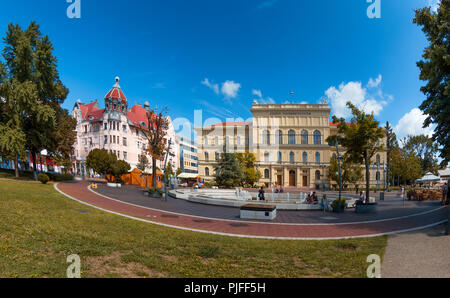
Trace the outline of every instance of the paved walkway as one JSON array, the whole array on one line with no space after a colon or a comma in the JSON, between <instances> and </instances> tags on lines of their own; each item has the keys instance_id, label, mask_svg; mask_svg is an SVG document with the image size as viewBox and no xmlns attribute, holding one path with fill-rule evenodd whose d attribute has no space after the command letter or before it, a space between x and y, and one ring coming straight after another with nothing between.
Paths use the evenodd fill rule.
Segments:
<instances>
[{"instance_id":1,"label":"paved walkway","mask_svg":"<svg viewBox=\"0 0 450 298\"><path fill-rule=\"evenodd\" d=\"M388 243L382 267L382 278L450 278L450 236L445 236L445 225L441 225L430 229L403 234L389 236Z\"/></svg>"},{"instance_id":2,"label":"paved walkway","mask_svg":"<svg viewBox=\"0 0 450 298\"><path fill-rule=\"evenodd\" d=\"M445 208L438 208L425 214L389 220L385 220L367 223L305 223L301 224L291 223L250 222L237 219L221 219L182 214L138 205L102 195L88 190L89 182L80 182L76 183L61 183L54 187L68 196L83 203L112 212L157 224L178 228L224 235L260 238L293 239L311 239L315 240L363 237L371 237L401 232L433 226L446 220L447 216Z\"/></svg>"}]
</instances>

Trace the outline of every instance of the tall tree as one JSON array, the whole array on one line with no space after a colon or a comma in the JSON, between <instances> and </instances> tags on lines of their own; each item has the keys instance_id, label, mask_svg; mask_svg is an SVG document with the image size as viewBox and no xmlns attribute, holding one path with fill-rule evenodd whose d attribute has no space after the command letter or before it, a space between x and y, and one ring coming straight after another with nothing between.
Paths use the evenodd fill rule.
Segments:
<instances>
[{"instance_id":1,"label":"tall tree","mask_svg":"<svg viewBox=\"0 0 450 298\"><path fill-rule=\"evenodd\" d=\"M419 135L417 136L408 136L402 140L403 145L403 149L409 154L410 153L418 157L421 167L421 175L431 172L437 175L438 173L438 167L439 169L437 158L438 148L437 144L433 142L432 138L425 135Z\"/></svg>"},{"instance_id":2,"label":"tall tree","mask_svg":"<svg viewBox=\"0 0 450 298\"><path fill-rule=\"evenodd\" d=\"M439 8L435 14L429 7L416 10L415 13L414 23L422 27L429 44L422 55L423 59L417 63L420 70L420 79L428 83L420 89L425 94L426 99L419 108L428 116L424 123L424 127L428 127L434 123L436 126L433 138L440 146L440 155L443 165L447 165L450 160L450 57L450 0L442 0Z\"/></svg>"},{"instance_id":3,"label":"tall tree","mask_svg":"<svg viewBox=\"0 0 450 298\"><path fill-rule=\"evenodd\" d=\"M139 131L142 131L146 138L148 142L148 146L146 149L149 154L152 158L152 187L156 189L157 165L156 160L163 160L168 147L166 140L167 133L169 126L169 122L166 116L163 115L163 113L157 113L152 110L147 113L148 127L141 126Z\"/></svg>"},{"instance_id":4,"label":"tall tree","mask_svg":"<svg viewBox=\"0 0 450 298\"><path fill-rule=\"evenodd\" d=\"M352 112L352 117L351 122L348 126L344 118L338 118L333 115L333 123L337 124L338 134L337 136L331 136L327 138L327 142L332 143L337 139L339 144L344 147L346 151L344 157L348 161L358 164L364 163L365 167L366 189L366 202L369 202L370 182L370 162L377 152L383 149L380 141L384 136L383 128L379 127L379 122L375 120L373 113L369 114L359 110L357 107L350 102L346 103Z\"/></svg>"},{"instance_id":5,"label":"tall tree","mask_svg":"<svg viewBox=\"0 0 450 298\"><path fill-rule=\"evenodd\" d=\"M7 78L2 82L1 95L10 105L15 105L18 122L13 124L13 128L22 131L26 136L25 149L30 151L33 158L33 167L35 176L37 180L37 155L43 148L53 152L56 151L55 133L58 127L57 114L68 93L68 89L60 81L57 69L57 60L53 53L53 47L47 35L43 36L36 22L32 22L24 32L19 25L10 24L3 40L5 44L2 55L5 61L4 66ZM17 99L17 93L23 93L20 100Z\"/></svg>"},{"instance_id":6,"label":"tall tree","mask_svg":"<svg viewBox=\"0 0 450 298\"><path fill-rule=\"evenodd\" d=\"M241 168L235 154L226 152L226 149L224 145L224 152L221 154L219 159L214 167L215 171L215 175L216 183L220 186L229 188L241 185L242 177L243 177Z\"/></svg>"}]
</instances>

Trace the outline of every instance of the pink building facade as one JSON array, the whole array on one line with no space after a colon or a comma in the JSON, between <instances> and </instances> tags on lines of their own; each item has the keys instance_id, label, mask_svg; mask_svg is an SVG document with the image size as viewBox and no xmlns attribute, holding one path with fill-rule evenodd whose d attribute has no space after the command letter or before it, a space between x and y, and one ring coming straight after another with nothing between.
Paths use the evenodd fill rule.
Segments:
<instances>
[{"instance_id":1,"label":"pink building facade","mask_svg":"<svg viewBox=\"0 0 450 298\"><path fill-rule=\"evenodd\" d=\"M107 93L104 99L105 108L101 109L96 101L84 105L79 99L76 103L72 112L72 116L77 120L77 135L73 150L72 159L72 169L75 174L82 175L82 165L90 151L97 149L105 149L116 154L117 158L125 161L129 163L132 169L137 167L139 156L145 153L147 146L147 141L143 133L137 128L142 127L148 127L148 120L146 114L150 110L150 106L147 101L143 107L140 105L135 105L129 109L127 99L119 84L120 80L116 77L115 83L111 90ZM172 145L168 159L172 164L175 171L178 167L178 158L176 146ZM171 120L169 116L170 121L167 139L172 139L172 142L176 142L175 134ZM163 169L164 165L164 160L158 161L158 168ZM151 172L151 164L146 171ZM148 159L151 160L149 155L147 154Z\"/></svg>"}]
</instances>

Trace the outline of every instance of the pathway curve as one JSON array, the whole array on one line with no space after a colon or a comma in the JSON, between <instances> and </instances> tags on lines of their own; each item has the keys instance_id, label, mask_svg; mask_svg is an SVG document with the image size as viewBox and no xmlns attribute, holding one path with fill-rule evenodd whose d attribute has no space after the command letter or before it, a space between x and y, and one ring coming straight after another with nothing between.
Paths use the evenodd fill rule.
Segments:
<instances>
[{"instance_id":1,"label":"pathway curve","mask_svg":"<svg viewBox=\"0 0 450 298\"><path fill-rule=\"evenodd\" d=\"M364 223L323 223L285 223L251 222L234 219L225 219L183 214L146 207L123 201L88 190L89 182L79 182L77 183L64 183L56 184L55 188L60 192L70 198L100 209L136 219L161 225L183 229L216 234L243 237L277 239L308 240L342 239L351 238L372 237L393 234L427 228L443 223L447 218L446 208L439 208L413 216L403 217L395 219L386 219Z\"/></svg>"}]
</instances>

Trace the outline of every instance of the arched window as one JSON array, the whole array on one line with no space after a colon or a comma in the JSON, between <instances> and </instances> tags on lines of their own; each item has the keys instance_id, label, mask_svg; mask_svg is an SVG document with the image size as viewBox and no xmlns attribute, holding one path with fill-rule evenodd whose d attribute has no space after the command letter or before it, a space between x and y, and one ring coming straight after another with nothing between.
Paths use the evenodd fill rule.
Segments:
<instances>
[{"instance_id":1,"label":"arched window","mask_svg":"<svg viewBox=\"0 0 450 298\"><path fill-rule=\"evenodd\" d=\"M302 157L303 163L307 163L308 161L308 156L307 152L304 152Z\"/></svg>"},{"instance_id":2,"label":"arched window","mask_svg":"<svg viewBox=\"0 0 450 298\"><path fill-rule=\"evenodd\" d=\"M280 130L279 129L276 133L276 144L278 145L282 145L283 143L283 132Z\"/></svg>"},{"instance_id":3,"label":"arched window","mask_svg":"<svg viewBox=\"0 0 450 298\"><path fill-rule=\"evenodd\" d=\"M320 157L321 157L319 152L316 152L315 155L315 161L316 163L320 163Z\"/></svg>"},{"instance_id":4,"label":"arched window","mask_svg":"<svg viewBox=\"0 0 450 298\"><path fill-rule=\"evenodd\" d=\"M301 137L301 144L304 145L308 145L308 133L305 129L303 132L302 130Z\"/></svg>"},{"instance_id":5,"label":"arched window","mask_svg":"<svg viewBox=\"0 0 450 298\"><path fill-rule=\"evenodd\" d=\"M376 157L377 166L378 164L379 166L381 159L379 153Z\"/></svg>"},{"instance_id":6,"label":"arched window","mask_svg":"<svg viewBox=\"0 0 450 298\"><path fill-rule=\"evenodd\" d=\"M317 130L314 133L314 145L321 145L322 141L321 132Z\"/></svg>"},{"instance_id":7,"label":"arched window","mask_svg":"<svg viewBox=\"0 0 450 298\"><path fill-rule=\"evenodd\" d=\"M321 174L319 170L316 170L315 175L315 179L316 181L320 180L321 176Z\"/></svg>"},{"instance_id":8,"label":"arched window","mask_svg":"<svg viewBox=\"0 0 450 298\"><path fill-rule=\"evenodd\" d=\"M296 139L295 132L294 130L290 130L288 133L288 139L289 145L295 145L296 143Z\"/></svg>"},{"instance_id":9,"label":"arched window","mask_svg":"<svg viewBox=\"0 0 450 298\"><path fill-rule=\"evenodd\" d=\"M380 176L381 176L379 171L377 171L376 176L376 180L379 181L380 181Z\"/></svg>"},{"instance_id":10,"label":"arched window","mask_svg":"<svg viewBox=\"0 0 450 298\"><path fill-rule=\"evenodd\" d=\"M205 176L209 176L210 175L210 171L208 167L206 167L205 170Z\"/></svg>"},{"instance_id":11,"label":"arched window","mask_svg":"<svg viewBox=\"0 0 450 298\"><path fill-rule=\"evenodd\" d=\"M263 130L262 140L262 144L265 145L270 145L270 131L266 130L264 132Z\"/></svg>"},{"instance_id":12,"label":"arched window","mask_svg":"<svg viewBox=\"0 0 450 298\"><path fill-rule=\"evenodd\" d=\"M266 179L270 179L270 170L269 169L265 169L264 174L264 178Z\"/></svg>"},{"instance_id":13,"label":"arched window","mask_svg":"<svg viewBox=\"0 0 450 298\"><path fill-rule=\"evenodd\" d=\"M282 162L282 152L278 152L278 162Z\"/></svg>"},{"instance_id":14,"label":"arched window","mask_svg":"<svg viewBox=\"0 0 450 298\"><path fill-rule=\"evenodd\" d=\"M267 152L265 152L264 157L265 162L269 162L269 153Z\"/></svg>"},{"instance_id":15,"label":"arched window","mask_svg":"<svg viewBox=\"0 0 450 298\"><path fill-rule=\"evenodd\" d=\"M205 161L209 161L209 153L207 152L205 152Z\"/></svg>"},{"instance_id":16,"label":"arched window","mask_svg":"<svg viewBox=\"0 0 450 298\"><path fill-rule=\"evenodd\" d=\"M294 152L290 152L290 162L293 163L295 162L295 153Z\"/></svg>"}]
</instances>

